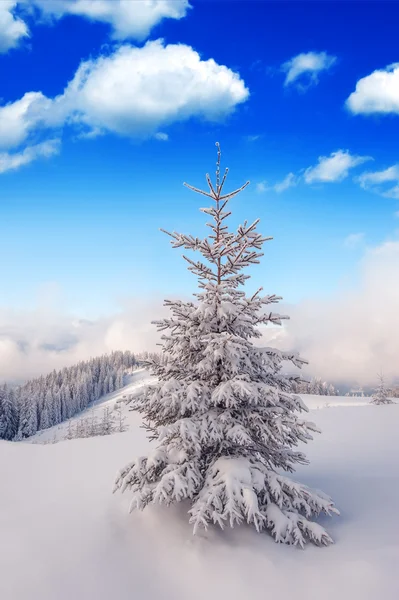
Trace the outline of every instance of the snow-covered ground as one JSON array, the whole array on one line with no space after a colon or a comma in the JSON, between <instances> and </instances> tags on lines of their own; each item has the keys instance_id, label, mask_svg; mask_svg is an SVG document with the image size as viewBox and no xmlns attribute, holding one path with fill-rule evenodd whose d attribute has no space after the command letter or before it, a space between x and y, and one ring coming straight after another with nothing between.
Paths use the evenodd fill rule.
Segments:
<instances>
[{"instance_id":1,"label":"snow-covered ground","mask_svg":"<svg viewBox=\"0 0 399 600\"><path fill-rule=\"evenodd\" d=\"M188 600L264 600L270 598L285 600L393 600L399 597L399 579L397 573L399 561L399 439L398 435L399 405L370 406L367 399L303 396L311 408L310 416L324 430L306 449L312 464L298 469L295 478L332 495L342 516L322 520L337 543L327 548L308 546L304 550L275 544L267 534L259 534L245 526L223 532L215 528L194 538L186 514L187 506L152 507L141 513L127 514L129 497L111 493L116 471L137 454L146 453L148 445L139 415L129 412L130 430L124 433L86 439L76 439L48 445L23 443L0 442L0 600ZM99 403L98 410L125 393L137 391L147 377L144 372L126 388ZM53 439L54 430L48 430L40 438ZM323 407L327 401L331 409Z\"/></svg>"}]
</instances>

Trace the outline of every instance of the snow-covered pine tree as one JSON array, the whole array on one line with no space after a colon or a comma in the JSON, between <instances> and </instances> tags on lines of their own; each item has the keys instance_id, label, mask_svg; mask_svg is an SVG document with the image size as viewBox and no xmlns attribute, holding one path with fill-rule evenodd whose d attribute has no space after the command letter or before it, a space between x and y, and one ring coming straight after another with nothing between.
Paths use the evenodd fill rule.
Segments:
<instances>
[{"instance_id":1,"label":"snow-covered pine tree","mask_svg":"<svg viewBox=\"0 0 399 600\"><path fill-rule=\"evenodd\" d=\"M0 389L0 439L11 440L17 435L18 429L18 414L14 398L13 390L4 385Z\"/></svg>"},{"instance_id":2,"label":"snow-covered pine tree","mask_svg":"<svg viewBox=\"0 0 399 600\"><path fill-rule=\"evenodd\" d=\"M127 429L126 421L126 417L123 413L122 406L120 402L114 406L114 411L116 415L115 423L116 429L116 431L121 432L125 432Z\"/></svg>"},{"instance_id":3,"label":"snow-covered pine tree","mask_svg":"<svg viewBox=\"0 0 399 600\"><path fill-rule=\"evenodd\" d=\"M204 262L185 257L190 271L197 276L200 290L195 302L165 301L172 313L170 318L156 322L160 331L164 331L162 360L152 360L151 367L159 382L149 387L137 406L153 439L158 440L157 448L149 456L137 458L120 471L114 488L133 491L132 507L142 509L151 503L171 503L188 499L191 504L189 512L195 533L201 525L206 528L210 523L233 526L245 520L259 530L268 529L276 541L303 546L309 540L319 545L333 542L322 526L311 521L309 517L337 512L330 498L282 475L281 470L292 472L295 464L307 464L306 455L292 447L312 439L312 433L318 431L314 424L301 419L297 414L307 410L299 397L290 393L293 377L283 375L282 366L286 360L299 368L306 362L293 353L255 346L252 340L260 337L259 325L280 324L285 317L263 310L281 299L275 295L261 296L262 288L248 298L240 288L249 277L241 270L260 261L262 244L272 238L265 238L255 230L259 220L239 226L236 232L230 232L225 224L230 212L227 208L229 201L246 187L249 182L231 193L223 194L228 169L220 178L220 149L219 144L215 186L207 174L208 192L185 184L188 188L211 199L214 205L200 210L211 217L210 236L202 240L189 235L168 232L173 247L199 251L204 258Z\"/></svg>"},{"instance_id":4,"label":"snow-covered pine tree","mask_svg":"<svg viewBox=\"0 0 399 600\"><path fill-rule=\"evenodd\" d=\"M115 417L111 412L109 407L105 407L103 411L103 416L99 425L98 432L99 430L99 435L109 435L114 432L115 428Z\"/></svg>"},{"instance_id":5,"label":"snow-covered pine tree","mask_svg":"<svg viewBox=\"0 0 399 600\"><path fill-rule=\"evenodd\" d=\"M371 401L371 403L378 405L387 404L392 404L393 402L388 395L388 391L385 384L385 380L382 373L378 375L379 381L380 382L373 395Z\"/></svg>"},{"instance_id":6,"label":"snow-covered pine tree","mask_svg":"<svg viewBox=\"0 0 399 600\"><path fill-rule=\"evenodd\" d=\"M19 434L19 439L23 439L32 436L36 433L38 428L37 415L37 401L36 396L31 396L27 395L21 398L19 425L18 435Z\"/></svg>"}]
</instances>

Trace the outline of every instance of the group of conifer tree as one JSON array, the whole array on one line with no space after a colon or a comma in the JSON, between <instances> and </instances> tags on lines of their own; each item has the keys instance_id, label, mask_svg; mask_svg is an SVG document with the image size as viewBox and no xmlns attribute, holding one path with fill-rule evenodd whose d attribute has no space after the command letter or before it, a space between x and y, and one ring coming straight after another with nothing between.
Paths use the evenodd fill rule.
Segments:
<instances>
[{"instance_id":1,"label":"group of conifer tree","mask_svg":"<svg viewBox=\"0 0 399 600\"><path fill-rule=\"evenodd\" d=\"M58 424L81 412L100 397L123 387L125 373L138 364L138 359L134 354L128 351L121 351L80 362L75 365L29 381L22 385L16 387L4 385L0 388L0 439L11 440L23 439L34 435L37 431L45 429Z\"/></svg>"}]
</instances>

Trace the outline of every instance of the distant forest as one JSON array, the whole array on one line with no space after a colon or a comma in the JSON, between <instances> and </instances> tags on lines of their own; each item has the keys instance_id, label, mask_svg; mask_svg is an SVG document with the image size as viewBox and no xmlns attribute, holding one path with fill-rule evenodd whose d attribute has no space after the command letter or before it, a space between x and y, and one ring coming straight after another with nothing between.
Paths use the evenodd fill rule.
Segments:
<instances>
[{"instance_id":1,"label":"distant forest","mask_svg":"<svg viewBox=\"0 0 399 600\"><path fill-rule=\"evenodd\" d=\"M148 357L143 355L139 357L128 351L120 351L81 362L72 366L29 381L18 387L5 386L0 387L0 439L11 440L20 440L34 435L37 431L45 429L58 424L72 417L87 408L90 404L106 394L122 388L125 383L125 375L139 364L139 360Z\"/></svg>"}]
</instances>

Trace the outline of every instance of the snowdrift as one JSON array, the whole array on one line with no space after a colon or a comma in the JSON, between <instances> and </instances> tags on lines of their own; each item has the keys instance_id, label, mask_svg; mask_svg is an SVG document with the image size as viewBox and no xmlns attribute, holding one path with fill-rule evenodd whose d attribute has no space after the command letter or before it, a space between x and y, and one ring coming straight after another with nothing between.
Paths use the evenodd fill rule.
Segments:
<instances>
[{"instance_id":1,"label":"snowdrift","mask_svg":"<svg viewBox=\"0 0 399 600\"><path fill-rule=\"evenodd\" d=\"M272 598L305 600L393 600L399 597L397 570L399 558L399 499L398 438L399 408L397 404L389 406L338 406L311 411L311 416L324 432L305 448L312 464L297 470L301 481L313 487L319 487L333 496L342 516L322 520L336 542L329 548L308 547L304 550L275 544L267 534L259 534L245 526L223 532L215 528L194 537L188 524L187 505L168 508L151 507L142 513L128 514L129 497L111 493L116 471L134 456L148 451L148 443L138 415L129 412L130 431L105 437L71 440L49 445L0 442L0 600L108 600L114 598L121 600L235 600ZM333 405L335 398L322 398Z\"/></svg>"}]
</instances>

